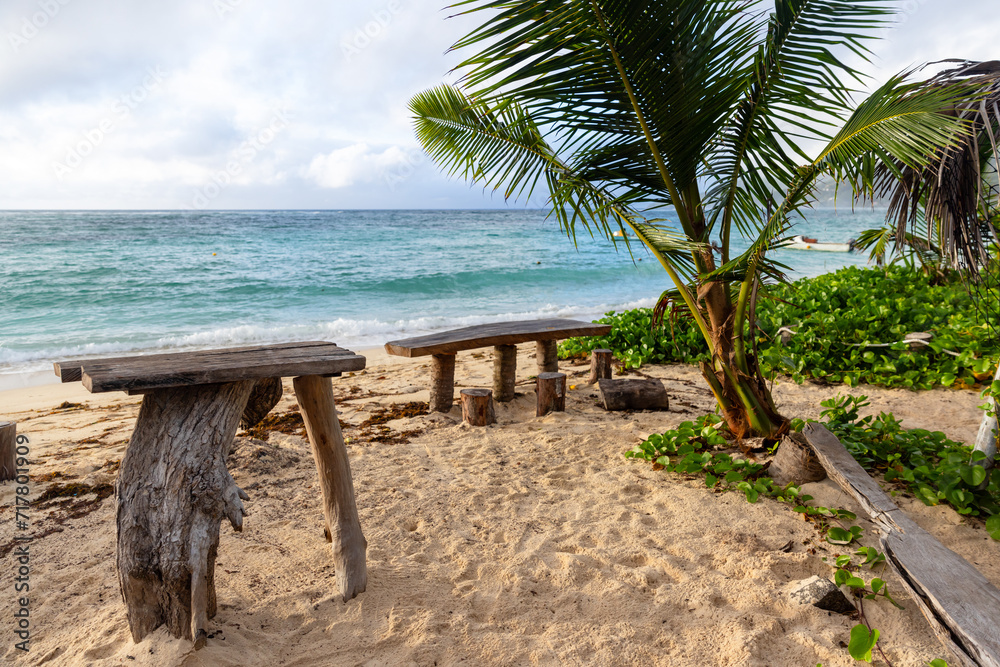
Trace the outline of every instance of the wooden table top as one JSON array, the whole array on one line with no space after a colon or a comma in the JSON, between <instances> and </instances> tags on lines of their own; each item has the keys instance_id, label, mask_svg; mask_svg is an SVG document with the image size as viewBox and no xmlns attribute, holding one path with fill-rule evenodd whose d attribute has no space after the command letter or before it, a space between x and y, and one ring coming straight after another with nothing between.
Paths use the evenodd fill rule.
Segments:
<instances>
[{"instance_id":1,"label":"wooden table top","mask_svg":"<svg viewBox=\"0 0 1000 667\"><path fill-rule=\"evenodd\" d=\"M115 391L140 392L163 388L222 383L253 379L312 375L329 376L365 369L366 359L362 356L324 340L283 344L126 357L55 362L54 369L63 382L82 380L84 387L93 393Z\"/></svg>"}]
</instances>

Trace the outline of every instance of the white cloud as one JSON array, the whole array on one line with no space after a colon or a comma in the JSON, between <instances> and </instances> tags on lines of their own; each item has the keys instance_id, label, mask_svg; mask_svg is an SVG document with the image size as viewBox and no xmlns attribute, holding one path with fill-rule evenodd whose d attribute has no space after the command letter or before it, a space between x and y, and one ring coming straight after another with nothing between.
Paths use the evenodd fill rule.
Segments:
<instances>
[{"instance_id":1,"label":"white cloud","mask_svg":"<svg viewBox=\"0 0 1000 667\"><path fill-rule=\"evenodd\" d=\"M3 0L0 9L0 208L171 208L189 204L195 191L226 167L249 134L267 125L276 108L290 109L289 125L236 174L210 205L219 208L475 207L504 206L503 198L444 175L417 151L406 103L413 94L448 79L462 55L445 51L484 18L480 14L446 20L448 0L286 0L280 4L258 0L136 0L102 3L79 0L50 0L61 7L14 50L9 35L18 34L39 10L41 0ZM873 48L880 59L872 69L876 81L910 64L948 56L988 59L1000 22L992 0L963 0L960 12L943 0L905 0L905 20ZM115 124L77 168L59 178L53 167L107 118ZM167 72L162 82L124 118L114 111L115 102L141 85L149 67ZM233 11L217 12L218 1Z\"/></svg>"},{"instance_id":2,"label":"white cloud","mask_svg":"<svg viewBox=\"0 0 1000 667\"><path fill-rule=\"evenodd\" d=\"M321 187L333 189L348 187L360 183L369 183L385 176L389 173L414 162L414 158L397 146L392 146L380 152L375 152L365 143L357 143L328 153L315 156L306 171L306 176Z\"/></svg>"}]
</instances>

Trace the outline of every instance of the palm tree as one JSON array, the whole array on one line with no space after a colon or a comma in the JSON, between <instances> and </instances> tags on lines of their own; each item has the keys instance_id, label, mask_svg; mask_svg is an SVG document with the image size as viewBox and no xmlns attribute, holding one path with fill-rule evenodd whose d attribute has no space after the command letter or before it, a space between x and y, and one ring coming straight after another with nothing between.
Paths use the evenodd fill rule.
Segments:
<instances>
[{"instance_id":1,"label":"palm tree","mask_svg":"<svg viewBox=\"0 0 1000 667\"><path fill-rule=\"evenodd\" d=\"M891 3L875 0L775 0L772 13L760 11L760 3L740 0L464 0L453 6L465 13L486 12L485 22L453 47L479 49L458 67L464 74L458 86L444 85L416 95L410 102L419 141L444 170L502 191L505 197L528 196L544 182L552 212L574 239L577 224L610 237L616 228L629 228L662 265L673 285L660 299L689 311L713 359L701 369L732 432L776 437L789 427L776 408L754 354L753 318L757 295L767 282L781 278L781 268L766 256L785 237L795 213L811 203L815 178L824 173L859 184L871 184L874 165L893 162L917 169L940 147L956 145L965 123L949 113L966 91L944 86L922 87L896 75L855 107L852 86L863 80L857 67L871 55L865 44L891 17ZM747 251L733 252L734 234L749 240ZM672 206L679 225L663 217Z\"/></svg>"},{"instance_id":2,"label":"palm tree","mask_svg":"<svg viewBox=\"0 0 1000 667\"><path fill-rule=\"evenodd\" d=\"M1000 280L1000 270L987 264L999 261L997 246L1000 235L1000 107L1000 61L977 62L957 61L958 65L940 73L927 82L927 86L947 87L959 83L976 90L973 99L959 103L950 113L967 122L967 131L960 142L948 149L940 151L924 165L907 165L890 162L879 164L861 190L871 197L889 197L888 220L895 220L895 225L883 228L880 241L883 255L891 237L899 254L906 245L917 248L918 256L936 256L939 270L945 268L960 271L974 290L983 278ZM997 398L1000 393L1000 369L998 365L974 448L985 454L982 465L992 469L997 453ZM982 319L998 335L1000 328L995 316L997 304L984 302L989 295L978 299ZM881 248L877 241L872 254Z\"/></svg>"}]
</instances>

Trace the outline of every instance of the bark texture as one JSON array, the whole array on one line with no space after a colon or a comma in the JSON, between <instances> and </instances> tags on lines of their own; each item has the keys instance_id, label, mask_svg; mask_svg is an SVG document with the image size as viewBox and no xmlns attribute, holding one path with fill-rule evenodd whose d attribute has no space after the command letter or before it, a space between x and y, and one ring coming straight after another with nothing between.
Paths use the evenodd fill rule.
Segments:
<instances>
[{"instance_id":1,"label":"bark texture","mask_svg":"<svg viewBox=\"0 0 1000 667\"><path fill-rule=\"evenodd\" d=\"M491 389L465 389L460 392L462 405L463 420L473 426L487 426L496 422L495 413Z\"/></svg>"},{"instance_id":2,"label":"bark texture","mask_svg":"<svg viewBox=\"0 0 1000 667\"><path fill-rule=\"evenodd\" d=\"M16 422L0 422L0 481L6 481L15 479L16 475Z\"/></svg>"},{"instance_id":3,"label":"bark texture","mask_svg":"<svg viewBox=\"0 0 1000 667\"><path fill-rule=\"evenodd\" d=\"M116 485L117 537L116 564L133 640L138 642L160 625L166 625L172 635L194 641L199 648L207 638L207 620L216 614L214 573L221 519L228 518L234 530L242 530L244 492L237 487L225 464L239 420L255 381L243 381L225 384L161 389L145 394L136 426L122 461Z\"/></svg>"},{"instance_id":4,"label":"bark texture","mask_svg":"<svg viewBox=\"0 0 1000 667\"><path fill-rule=\"evenodd\" d=\"M554 340L544 340L542 341L536 341L536 352L537 364L539 373L552 372L558 372L558 341Z\"/></svg>"},{"instance_id":5,"label":"bark texture","mask_svg":"<svg viewBox=\"0 0 1000 667\"><path fill-rule=\"evenodd\" d=\"M276 377L258 380L252 390L240 422L240 428L249 429L255 426L263 420L277 404L280 400L283 392L281 378Z\"/></svg>"},{"instance_id":6,"label":"bark texture","mask_svg":"<svg viewBox=\"0 0 1000 667\"><path fill-rule=\"evenodd\" d=\"M449 412L454 402L454 380L456 357L455 353L433 354L431 363L432 377L430 395L430 411Z\"/></svg>"},{"instance_id":7,"label":"bark texture","mask_svg":"<svg viewBox=\"0 0 1000 667\"><path fill-rule=\"evenodd\" d=\"M317 466L324 503L324 514L333 554L337 587L345 602L365 591L367 583L366 552L367 544L359 520L349 462L334 402L331 379L318 376L294 377L293 384Z\"/></svg>"},{"instance_id":8,"label":"bark texture","mask_svg":"<svg viewBox=\"0 0 1000 667\"><path fill-rule=\"evenodd\" d=\"M598 381L599 390L606 410L611 411L634 410L669 410L669 398L661 380L652 379L603 379Z\"/></svg>"},{"instance_id":9,"label":"bark texture","mask_svg":"<svg viewBox=\"0 0 1000 667\"><path fill-rule=\"evenodd\" d=\"M813 450L800 434L794 433L783 439L767 472L778 485L783 486L791 482L799 484L821 481L827 477L826 471Z\"/></svg>"},{"instance_id":10,"label":"bark texture","mask_svg":"<svg viewBox=\"0 0 1000 667\"><path fill-rule=\"evenodd\" d=\"M608 349L595 349L592 353L590 372L587 383L594 384L603 379L611 379L612 375L613 352Z\"/></svg>"},{"instance_id":11,"label":"bark texture","mask_svg":"<svg viewBox=\"0 0 1000 667\"><path fill-rule=\"evenodd\" d=\"M515 392L516 366L516 345L496 345L494 349L494 376L493 391L494 399L498 402L505 402L513 400Z\"/></svg>"},{"instance_id":12,"label":"bark texture","mask_svg":"<svg viewBox=\"0 0 1000 667\"><path fill-rule=\"evenodd\" d=\"M543 416L552 411L561 412L565 410L566 386L567 377L564 373L550 372L538 374L536 382L536 393L537 397L536 416Z\"/></svg>"}]
</instances>

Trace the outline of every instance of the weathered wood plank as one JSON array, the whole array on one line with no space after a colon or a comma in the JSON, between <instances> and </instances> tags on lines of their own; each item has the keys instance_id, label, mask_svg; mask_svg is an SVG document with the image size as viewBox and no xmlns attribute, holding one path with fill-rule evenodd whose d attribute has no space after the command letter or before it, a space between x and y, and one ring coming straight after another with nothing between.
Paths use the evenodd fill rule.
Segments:
<instances>
[{"instance_id":1,"label":"weathered wood plank","mask_svg":"<svg viewBox=\"0 0 1000 667\"><path fill-rule=\"evenodd\" d=\"M558 340L576 336L606 335L611 329L610 325L597 324L573 320L559 319L547 319L494 323L467 327L429 335L392 341L385 344L386 351L390 354L407 357L414 357L454 352L491 346L510 345L533 341Z\"/></svg>"},{"instance_id":2,"label":"weathered wood plank","mask_svg":"<svg viewBox=\"0 0 1000 667\"><path fill-rule=\"evenodd\" d=\"M288 344L228 350L218 350L156 355L108 360L86 360L82 362L82 378L84 386L91 392L124 391L138 392L146 390L172 387L224 383L254 379L308 375L323 375L362 370L365 366L365 358L331 343Z\"/></svg>"},{"instance_id":3,"label":"weathered wood plank","mask_svg":"<svg viewBox=\"0 0 1000 667\"><path fill-rule=\"evenodd\" d=\"M82 368L84 364L96 362L107 364L131 361L137 359L155 359L171 356L178 353L166 353L154 355L135 355L119 357L92 359L82 359L58 361L53 363L55 375L59 376L62 383L81 381L82 377ZM309 341L307 342L295 342L278 344L266 346L250 346L196 351L184 353L189 355L193 358L213 358L220 355L257 350L263 347L276 350L283 348L294 348L299 349L309 347L327 346L333 344L325 341Z\"/></svg>"},{"instance_id":4,"label":"weathered wood plank","mask_svg":"<svg viewBox=\"0 0 1000 667\"><path fill-rule=\"evenodd\" d=\"M969 667L1000 667L1000 628L995 621L1000 615L1000 591L974 567L954 552L944 546L905 515L848 452L834 435L821 424L807 424L803 433L829 475L865 509L881 533L880 543L888 561L942 643Z\"/></svg>"}]
</instances>

